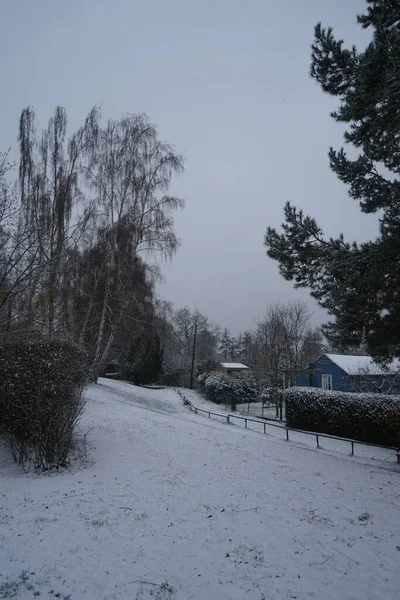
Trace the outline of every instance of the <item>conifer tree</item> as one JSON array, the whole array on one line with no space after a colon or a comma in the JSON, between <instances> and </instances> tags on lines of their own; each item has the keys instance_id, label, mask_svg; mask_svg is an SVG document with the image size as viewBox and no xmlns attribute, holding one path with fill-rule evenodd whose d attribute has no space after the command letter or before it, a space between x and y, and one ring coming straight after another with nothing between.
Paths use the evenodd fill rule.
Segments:
<instances>
[{"instance_id":1,"label":"conifer tree","mask_svg":"<svg viewBox=\"0 0 400 600\"><path fill-rule=\"evenodd\" d=\"M371 29L372 39L364 51L344 47L342 40L337 40L331 27L325 28L318 24L315 28L315 38L312 48L311 75L325 92L338 98L339 106L332 116L335 121L346 124L345 142L355 147L360 155L353 161L343 149L329 151L330 166L339 179L348 187L350 198L358 202L362 213L379 213L379 237L364 244L348 241L341 235L336 239L324 237L322 230L313 218L289 203L285 205L282 232L268 226L265 241L268 256L278 261L281 274L288 280L294 281L296 287L306 287L334 319L332 323L325 326L325 333L333 344L343 347L366 344L370 352L377 357L386 357L400 353L400 88L400 0L367 0L366 13L357 17L360 27Z\"/></svg>"}]
</instances>

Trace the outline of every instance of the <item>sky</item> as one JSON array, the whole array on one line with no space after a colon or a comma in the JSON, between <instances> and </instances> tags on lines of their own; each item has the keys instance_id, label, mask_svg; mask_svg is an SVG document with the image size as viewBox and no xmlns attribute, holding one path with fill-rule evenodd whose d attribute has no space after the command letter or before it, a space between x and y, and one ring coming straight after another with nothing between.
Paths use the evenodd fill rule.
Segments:
<instances>
[{"instance_id":1,"label":"sky","mask_svg":"<svg viewBox=\"0 0 400 600\"><path fill-rule=\"evenodd\" d=\"M364 11L365 0L153 0L69 0L63 3L52 0L0 0L0 20L1 92L0 97L0 150L15 149L19 114L26 105L34 106L39 124L44 127L57 104L66 107L71 131L79 126L93 105L100 105L104 120L128 113L146 113L158 129L160 138L173 144L185 158L185 174L172 182L171 193L186 199L186 207L174 219L181 246L171 262L161 264L165 282L158 285L158 295L180 307L195 307L234 334L254 326L270 303L300 299L307 302L315 325L327 318L305 290L297 290L279 275L277 264L267 257L263 241L267 226L280 227L286 200L315 217L327 236L343 232L347 238L363 241L377 234L377 217L362 214L343 185L329 169L327 153L330 146L341 147L343 130L328 115L337 105L335 98L326 96L309 76L310 51L315 23L333 26L338 37L363 49L370 36L357 25L355 15Z\"/></svg>"}]
</instances>

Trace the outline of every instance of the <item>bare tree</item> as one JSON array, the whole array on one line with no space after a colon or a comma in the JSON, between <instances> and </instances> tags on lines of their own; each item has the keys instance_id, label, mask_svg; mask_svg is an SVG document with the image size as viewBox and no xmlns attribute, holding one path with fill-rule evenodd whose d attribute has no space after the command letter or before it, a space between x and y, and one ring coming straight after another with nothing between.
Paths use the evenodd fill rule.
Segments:
<instances>
[{"instance_id":1,"label":"bare tree","mask_svg":"<svg viewBox=\"0 0 400 600\"><path fill-rule=\"evenodd\" d=\"M365 392L369 393L392 394L400 393L400 363L398 359L394 359L391 363L384 365L375 364L368 356L364 359L360 358L360 365L356 368L352 369L349 375L349 385L352 390L359 393Z\"/></svg>"},{"instance_id":2,"label":"bare tree","mask_svg":"<svg viewBox=\"0 0 400 600\"><path fill-rule=\"evenodd\" d=\"M293 385L298 374L309 362L318 356L311 356L313 333L309 326L310 320L310 315L309 310L306 304L300 301L294 301L279 306L278 309L282 323L284 350L283 367L287 377L289 385Z\"/></svg>"},{"instance_id":3,"label":"bare tree","mask_svg":"<svg viewBox=\"0 0 400 600\"><path fill-rule=\"evenodd\" d=\"M283 325L279 308L278 306L271 306L262 320L257 323L257 328L253 335L253 368L256 376L259 382L263 381L272 387L280 387L282 376L283 363L285 355L285 349Z\"/></svg>"},{"instance_id":4,"label":"bare tree","mask_svg":"<svg viewBox=\"0 0 400 600\"><path fill-rule=\"evenodd\" d=\"M37 246L30 230L23 221L21 211L21 204L17 193L16 186L11 184L9 177L15 166L8 160L8 153L0 153L0 331L9 332L12 325L19 317L18 307L21 296L30 284L33 275L39 266L37 262Z\"/></svg>"},{"instance_id":5,"label":"bare tree","mask_svg":"<svg viewBox=\"0 0 400 600\"><path fill-rule=\"evenodd\" d=\"M16 266L13 256L13 232L15 236L15 227L13 227L13 218L18 211L18 208L15 196L12 192L10 183L7 178L8 173L12 170L13 166L8 159L9 152L0 154L0 332L9 324L9 313L11 306L11 297L15 284L12 280L13 272Z\"/></svg>"},{"instance_id":6,"label":"bare tree","mask_svg":"<svg viewBox=\"0 0 400 600\"><path fill-rule=\"evenodd\" d=\"M178 247L179 241L174 230L173 212L184 206L184 201L176 197L167 194L172 176L183 171L183 158L176 154L171 146L158 140L156 129L144 115L129 115L119 120L110 120L104 129L99 130L98 142L92 154L86 170L87 181L95 195L96 202L99 207L97 218L103 229L108 231L104 264L106 276L103 291L102 308L97 333L97 337L92 366L93 376L95 380L113 336L106 337L106 323L110 310L111 288L116 282L117 288L116 294L120 299L120 310L114 316L115 325L114 332L121 322L130 290L124 285L123 263L117 260L118 250L117 236L122 227L129 236L129 255L131 259L139 255L146 257L156 254L166 257L171 257Z\"/></svg>"},{"instance_id":7,"label":"bare tree","mask_svg":"<svg viewBox=\"0 0 400 600\"><path fill-rule=\"evenodd\" d=\"M264 318L258 322L256 330L253 334L252 354L252 366L259 381L264 380L268 386L280 388L282 385L284 373L287 382L294 383L297 374L303 369L322 352L322 337L318 330L310 329L310 317L307 306L301 302L292 302L290 303L278 303L269 307Z\"/></svg>"},{"instance_id":8,"label":"bare tree","mask_svg":"<svg viewBox=\"0 0 400 600\"><path fill-rule=\"evenodd\" d=\"M27 301L28 309L28 321L34 321L37 327L51 337L62 324L61 305L63 277L68 261L68 250L77 247L88 218L88 213L81 209L82 194L77 181L83 158L96 146L97 138L99 111L96 107L91 110L83 126L67 140L67 120L65 108L57 107L53 116L39 138L36 132L34 111L29 107L22 111L19 130L20 158L19 176L22 212L22 226L27 235L27 245L34 260L34 276L30 278L30 288Z\"/></svg>"},{"instance_id":9,"label":"bare tree","mask_svg":"<svg viewBox=\"0 0 400 600\"><path fill-rule=\"evenodd\" d=\"M181 381L182 385L188 385L192 365L194 342L194 337L196 332L196 345L194 359L195 366L207 361L217 360L218 355L217 351L220 332L220 328L214 324L204 315L197 309L192 310L186 307L172 312L170 336L170 341L167 350L164 354L164 365L167 371L181 377Z\"/></svg>"}]
</instances>

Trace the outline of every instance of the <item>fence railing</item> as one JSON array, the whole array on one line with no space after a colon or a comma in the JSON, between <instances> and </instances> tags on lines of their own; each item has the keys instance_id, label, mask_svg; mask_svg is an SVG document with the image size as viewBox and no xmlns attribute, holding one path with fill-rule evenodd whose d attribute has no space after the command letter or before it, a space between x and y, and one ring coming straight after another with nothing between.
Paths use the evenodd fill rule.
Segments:
<instances>
[{"instance_id":1,"label":"fence railing","mask_svg":"<svg viewBox=\"0 0 400 600\"><path fill-rule=\"evenodd\" d=\"M391 447L372 443L364 442L347 438L321 433L312 432L288 427L288 426L274 422L242 416L230 413L224 414L197 407L177 388L176 391L182 399L184 405L188 406L191 411L195 412L195 414L202 413L207 414L209 419L213 416L224 419L228 424L232 424L234 419L240 420L244 421L244 427L248 429L248 423L257 423L263 426L263 434L267 434L267 427L273 427L285 430L286 434L286 440L290 441L289 432L304 434L315 438L316 442L316 447L320 448L320 438L342 441L351 445L351 455L355 455L354 451L355 445L379 448L394 451L397 462L400 464L400 448Z\"/></svg>"},{"instance_id":2,"label":"fence railing","mask_svg":"<svg viewBox=\"0 0 400 600\"><path fill-rule=\"evenodd\" d=\"M247 415L250 417L275 421L285 421L285 404L283 401L281 406L274 403L263 403L253 402L251 403L240 403L236 405L236 410L242 415Z\"/></svg>"}]
</instances>

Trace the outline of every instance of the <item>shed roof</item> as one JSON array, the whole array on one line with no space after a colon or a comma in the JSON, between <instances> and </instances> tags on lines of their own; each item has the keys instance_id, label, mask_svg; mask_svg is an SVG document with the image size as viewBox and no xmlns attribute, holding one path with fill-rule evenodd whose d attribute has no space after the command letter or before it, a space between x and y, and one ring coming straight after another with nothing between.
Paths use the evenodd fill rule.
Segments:
<instances>
[{"instance_id":1,"label":"shed roof","mask_svg":"<svg viewBox=\"0 0 400 600\"><path fill-rule=\"evenodd\" d=\"M249 369L249 367L241 363L221 363L221 366L226 369L231 370L236 370L234 369L241 370Z\"/></svg>"},{"instance_id":2,"label":"shed roof","mask_svg":"<svg viewBox=\"0 0 400 600\"><path fill-rule=\"evenodd\" d=\"M386 367L382 367L373 361L375 360L370 356L350 355L326 354L327 357L344 371L348 374L353 375L360 374L381 375L385 375L397 372L400 370L400 359L396 358L390 363Z\"/></svg>"}]
</instances>

